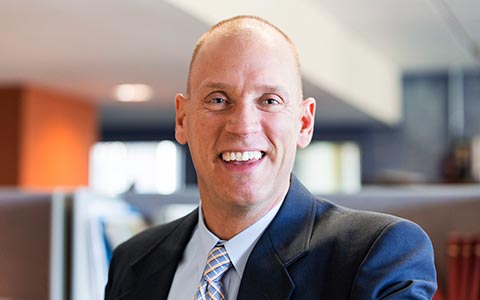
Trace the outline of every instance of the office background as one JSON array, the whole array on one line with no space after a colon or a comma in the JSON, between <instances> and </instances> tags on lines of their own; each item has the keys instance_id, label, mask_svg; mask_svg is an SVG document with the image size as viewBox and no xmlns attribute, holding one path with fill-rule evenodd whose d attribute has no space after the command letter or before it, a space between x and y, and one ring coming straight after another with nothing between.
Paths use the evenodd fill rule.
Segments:
<instances>
[{"instance_id":1,"label":"office background","mask_svg":"<svg viewBox=\"0 0 480 300\"><path fill-rule=\"evenodd\" d=\"M88 299L101 293L101 283L77 280L92 271L81 267L90 250L99 248L92 241L102 237L85 233L84 226L91 226L90 213L98 220L110 204L129 224L110 224L112 228L129 228L108 234L118 240L144 226L139 212L149 221L161 222L189 210L198 195L193 192L196 179L187 148L160 142L174 140L174 94L184 91L191 52L198 37L217 21L239 14L253 14L263 16L284 30L298 46L303 70L304 94L318 99L313 153L300 153L304 160L320 156L315 174L298 166L297 171L318 186L318 193L352 207L390 212L412 219L425 227L437 246L441 286L446 298L449 284L445 247L453 230L472 235L480 231L478 221L472 221L479 212L480 182L480 4L473 0L383 0L341 1L337 0L261 1L248 0L237 3L226 1L163 0L115 1L7 0L0 3L0 216L0 267L0 299ZM181 157L160 162L158 169L175 170L177 182L166 192L155 188L156 182L148 181L156 172L124 167L126 148L138 158L152 157L161 147ZM169 206L170 212L152 213L157 202L181 206ZM140 84L140 90L118 93L121 84ZM131 164L156 166L145 159ZM25 289L23 277L34 283ZM132 204L138 212L127 214ZM73 251L74 245L82 245L78 253ZM102 277L103 268L92 273ZM109 258L101 254L96 261ZM139 102L144 95L148 101Z\"/></svg>"}]
</instances>

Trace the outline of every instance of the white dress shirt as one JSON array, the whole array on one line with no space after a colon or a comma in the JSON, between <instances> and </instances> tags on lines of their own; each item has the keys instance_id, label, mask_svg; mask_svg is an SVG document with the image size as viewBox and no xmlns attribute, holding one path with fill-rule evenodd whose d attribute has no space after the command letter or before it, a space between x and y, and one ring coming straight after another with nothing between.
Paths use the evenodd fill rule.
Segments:
<instances>
[{"instance_id":1,"label":"white dress shirt","mask_svg":"<svg viewBox=\"0 0 480 300\"><path fill-rule=\"evenodd\" d=\"M186 300L193 299L201 280L205 266L208 254L213 247L221 240L208 230L204 222L200 203L199 212L199 221L189 242L186 247L183 258L178 265L167 300ZM222 280L226 291L226 300L235 300L237 296L241 280L248 258L256 243L264 231L276 215L283 201L272 208L269 212L256 222L229 240L223 243L232 262L233 266L224 276Z\"/></svg>"}]
</instances>

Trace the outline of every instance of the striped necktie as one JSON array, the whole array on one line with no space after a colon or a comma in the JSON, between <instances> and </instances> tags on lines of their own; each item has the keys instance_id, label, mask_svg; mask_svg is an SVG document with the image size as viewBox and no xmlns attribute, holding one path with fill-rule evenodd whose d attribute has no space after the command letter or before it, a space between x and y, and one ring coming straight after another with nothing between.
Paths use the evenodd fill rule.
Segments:
<instances>
[{"instance_id":1,"label":"striped necktie","mask_svg":"<svg viewBox=\"0 0 480 300\"><path fill-rule=\"evenodd\" d=\"M225 273L231 268L232 264L223 244L217 243L215 247L209 253L201 282L195 295L194 300L221 300L225 299L225 292L221 280Z\"/></svg>"}]
</instances>

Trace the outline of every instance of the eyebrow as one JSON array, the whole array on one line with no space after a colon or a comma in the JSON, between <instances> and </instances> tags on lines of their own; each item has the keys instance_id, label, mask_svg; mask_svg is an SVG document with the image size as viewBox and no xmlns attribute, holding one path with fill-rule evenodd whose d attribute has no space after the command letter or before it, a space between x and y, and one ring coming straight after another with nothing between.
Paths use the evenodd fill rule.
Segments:
<instances>
[{"instance_id":1,"label":"eyebrow","mask_svg":"<svg viewBox=\"0 0 480 300\"><path fill-rule=\"evenodd\" d=\"M264 84L254 85L254 89L263 91L265 93L278 93L283 95L286 94L288 95L287 90L280 86L274 85ZM216 89L222 90L235 89L235 86L233 85L228 84L220 82L208 82L203 85L203 88Z\"/></svg>"}]
</instances>

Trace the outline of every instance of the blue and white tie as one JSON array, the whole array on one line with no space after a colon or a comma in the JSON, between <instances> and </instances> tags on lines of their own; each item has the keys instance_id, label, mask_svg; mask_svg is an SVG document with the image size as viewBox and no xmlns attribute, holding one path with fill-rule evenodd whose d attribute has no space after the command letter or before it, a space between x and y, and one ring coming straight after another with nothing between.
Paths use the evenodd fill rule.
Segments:
<instances>
[{"instance_id":1,"label":"blue and white tie","mask_svg":"<svg viewBox=\"0 0 480 300\"><path fill-rule=\"evenodd\" d=\"M221 281L224 275L232 266L230 259L223 244L218 243L210 252L208 256L207 261L201 282L195 295L193 300L221 300L225 299L225 292Z\"/></svg>"}]
</instances>

